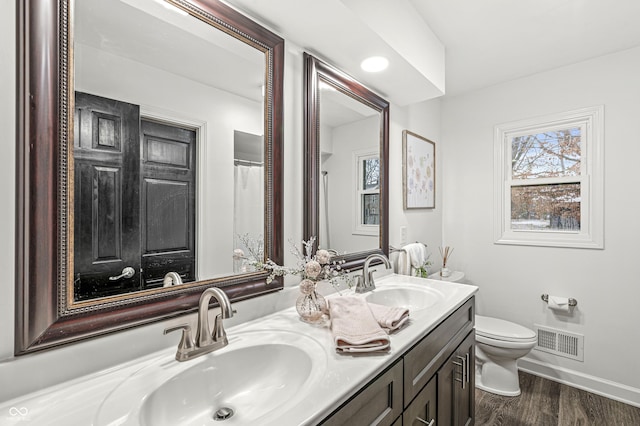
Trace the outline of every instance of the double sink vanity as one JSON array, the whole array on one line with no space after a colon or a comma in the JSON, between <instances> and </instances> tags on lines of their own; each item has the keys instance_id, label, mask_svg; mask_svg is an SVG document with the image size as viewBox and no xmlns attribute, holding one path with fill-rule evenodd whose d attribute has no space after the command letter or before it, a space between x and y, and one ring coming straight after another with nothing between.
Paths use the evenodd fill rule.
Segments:
<instances>
[{"instance_id":1,"label":"double sink vanity","mask_svg":"<svg viewBox=\"0 0 640 426\"><path fill-rule=\"evenodd\" d=\"M127 363L9 401L6 407L32 407L28 418L35 424L91 424L97 426L133 425L284 425L347 424L440 425L467 424L473 416L473 327L475 286L390 274L376 280L376 289L360 295L373 303L410 308L409 324L391 335L391 351L379 354L346 355L336 353L328 321L324 324L312 325L302 322L293 307L227 329L228 346L184 362L175 361L175 346ZM335 293L327 297L342 297Z\"/></svg>"}]
</instances>

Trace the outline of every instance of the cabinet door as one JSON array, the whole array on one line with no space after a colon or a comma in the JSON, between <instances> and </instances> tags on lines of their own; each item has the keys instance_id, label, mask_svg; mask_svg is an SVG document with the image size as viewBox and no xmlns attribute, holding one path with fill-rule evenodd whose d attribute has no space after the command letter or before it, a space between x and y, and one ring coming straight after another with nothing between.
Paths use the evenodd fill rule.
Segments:
<instances>
[{"instance_id":1,"label":"cabinet door","mask_svg":"<svg viewBox=\"0 0 640 426\"><path fill-rule=\"evenodd\" d=\"M417 344L405 355L404 388L404 402L406 407L436 373L440 367L450 356L473 328L474 324L475 311L474 298L472 298L454 312Z\"/></svg>"},{"instance_id":2,"label":"cabinet door","mask_svg":"<svg viewBox=\"0 0 640 426\"><path fill-rule=\"evenodd\" d=\"M437 373L438 391L438 425L466 426L474 424L475 384L475 335L473 330L464 340L447 360Z\"/></svg>"},{"instance_id":3,"label":"cabinet door","mask_svg":"<svg viewBox=\"0 0 640 426\"><path fill-rule=\"evenodd\" d=\"M437 378L434 377L421 391L403 413L403 426L422 426L427 425L434 426L436 421L437 415L436 392Z\"/></svg>"},{"instance_id":4,"label":"cabinet door","mask_svg":"<svg viewBox=\"0 0 640 426\"><path fill-rule=\"evenodd\" d=\"M322 425L334 425L363 426L367 425L386 426L392 425L402 413L403 405L403 393L402 389L403 373L403 363L401 359L397 363L368 385L358 394L322 423Z\"/></svg>"},{"instance_id":5,"label":"cabinet door","mask_svg":"<svg viewBox=\"0 0 640 426\"><path fill-rule=\"evenodd\" d=\"M456 425L463 425L468 426L474 424L475 412L475 331L472 331L461 344L456 352L458 359L465 359L466 377L466 383L464 389L459 382L455 382L458 384L458 396L456 400L456 415L457 413Z\"/></svg>"}]
</instances>

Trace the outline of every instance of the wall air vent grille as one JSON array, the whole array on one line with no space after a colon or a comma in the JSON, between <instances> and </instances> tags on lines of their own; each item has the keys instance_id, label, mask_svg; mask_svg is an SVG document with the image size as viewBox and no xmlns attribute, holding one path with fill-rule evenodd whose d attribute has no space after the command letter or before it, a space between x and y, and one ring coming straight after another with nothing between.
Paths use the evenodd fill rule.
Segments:
<instances>
[{"instance_id":1,"label":"wall air vent grille","mask_svg":"<svg viewBox=\"0 0 640 426\"><path fill-rule=\"evenodd\" d=\"M569 358L580 361L584 361L584 335L567 332L566 331L538 325L536 323L535 328L538 336L537 343L534 349Z\"/></svg>"}]
</instances>

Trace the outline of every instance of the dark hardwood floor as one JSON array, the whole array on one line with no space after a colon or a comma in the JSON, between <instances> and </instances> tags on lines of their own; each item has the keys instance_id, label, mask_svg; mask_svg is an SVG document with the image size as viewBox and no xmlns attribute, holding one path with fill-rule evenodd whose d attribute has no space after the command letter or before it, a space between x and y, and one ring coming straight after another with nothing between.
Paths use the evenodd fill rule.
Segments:
<instances>
[{"instance_id":1,"label":"dark hardwood floor","mask_svg":"<svg viewBox=\"0 0 640 426\"><path fill-rule=\"evenodd\" d=\"M515 426L562 426L577 425L584 426L588 425L609 426L640 426L640 408L635 407L546 379L521 372L519 376L522 394L517 397L503 397L495 395L476 389L476 418L475 425L480 426L488 425Z\"/></svg>"}]
</instances>

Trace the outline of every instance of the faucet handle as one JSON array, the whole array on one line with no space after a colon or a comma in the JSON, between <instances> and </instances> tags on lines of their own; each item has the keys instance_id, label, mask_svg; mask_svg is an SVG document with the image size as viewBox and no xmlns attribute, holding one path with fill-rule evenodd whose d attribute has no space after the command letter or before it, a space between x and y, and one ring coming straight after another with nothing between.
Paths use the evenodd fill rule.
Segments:
<instances>
[{"instance_id":1,"label":"faucet handle","mask_svg":"<svg viewBox=\"0 0 640 426\"><path fill-rule=\"evenodd\" d=\"M189 324L183 324L176 326L167 328L163 331L165 335L171 332L175 331L182 330L182 336L180 341L178 345L178 349L176 355L176 359L178 359L180 355L184 355L190 352L194 349L194 343L191 336L191 328Z\"/></svg>"},{"instance_id":2,"label":"faucet handle","mask_svg":"<svg viewBox=\"0 0 640 426\"><path fill-rule=\"evenodd\" d=\"M212 338L213 342L220 344L224 346L228 344L227 336L223 326L223 317L222 313L217 315L216 315L214 323L214 330L212 334Z\"/></svg>"}]
</instances>

